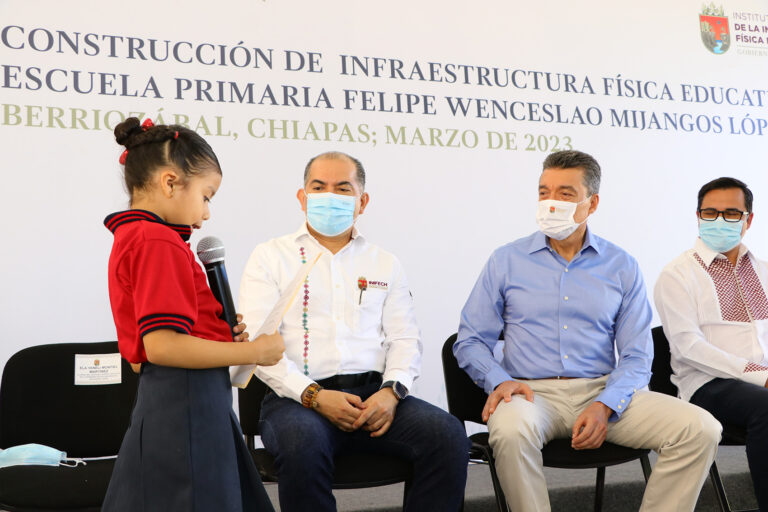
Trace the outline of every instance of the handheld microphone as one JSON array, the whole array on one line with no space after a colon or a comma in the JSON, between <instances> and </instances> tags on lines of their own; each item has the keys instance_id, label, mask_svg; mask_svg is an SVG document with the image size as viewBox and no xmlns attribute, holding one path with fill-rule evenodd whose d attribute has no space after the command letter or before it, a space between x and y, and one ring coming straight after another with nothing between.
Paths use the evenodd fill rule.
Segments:
<instances>
[{"instance_id":1,"label":"handheld microphone","mask_svg":"<svg viewBox=\"0 0 768 512\"><path fill-rule=\"evenodd\" d=\"M217 237L209 236L199 240L197 247L197 254L206 269L209 285L216 299L223 306L223 319L229 324L231 328L237 325L236 312L232 297L224 262L225 249L222 242Z\"/></svg>"}]
</instances>

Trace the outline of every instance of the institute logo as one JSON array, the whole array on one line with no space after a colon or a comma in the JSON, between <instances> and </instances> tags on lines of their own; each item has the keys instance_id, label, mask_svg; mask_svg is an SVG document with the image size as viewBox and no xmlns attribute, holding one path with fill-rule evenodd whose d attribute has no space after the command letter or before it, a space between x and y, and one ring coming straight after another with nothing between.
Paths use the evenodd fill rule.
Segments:
<instances>
[{"instance_id":1,"label":"institute logo","mask_svg":"<svg viewBox=\"0 0 768 512\"><path fill-rule=\"evenodd\" d=\"M728 19L724 14L723 7L715 7L714 3L710 3L709 5L703 4L702 13L699 15L701 38L706 48L714 54L723 54L730 48L730 35Z\"/></svg>"}]
</instances>

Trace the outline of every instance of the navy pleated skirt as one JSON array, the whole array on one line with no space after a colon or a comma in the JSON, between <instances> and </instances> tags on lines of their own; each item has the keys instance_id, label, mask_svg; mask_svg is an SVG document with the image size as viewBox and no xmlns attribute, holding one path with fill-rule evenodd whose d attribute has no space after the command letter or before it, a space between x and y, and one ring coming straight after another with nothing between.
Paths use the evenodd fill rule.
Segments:
<instances>
[{"instance_id":1,"label":"navy pleated skirt","mask_svg":"<svg viewBox=\"0 0 768 512\"><path fill-rule=\"evenodd\" d=\"M192 370L159 366L145 363L142 367L137 396L129 427L123 440L102 508L104 512L130 512L216 511L237 512L274 510L243 440L241 429L232 409L232 393L228 368Z\"/></svg>"}]
</instances>

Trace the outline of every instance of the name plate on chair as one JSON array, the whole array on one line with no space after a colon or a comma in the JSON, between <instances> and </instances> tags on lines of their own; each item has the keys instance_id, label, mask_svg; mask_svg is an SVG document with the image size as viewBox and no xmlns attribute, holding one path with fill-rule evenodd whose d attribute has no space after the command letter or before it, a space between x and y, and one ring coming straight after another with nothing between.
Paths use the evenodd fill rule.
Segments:
<instances>
[{"instance_id":1,"label":"name plate on chair","mask_svg":"<svg viewBox=\"0 0 768 512\"><path fill-rule=\"evenodd\" d=\"M121 383L121 357L119 353L113 353L109 354L75 354L75 385L98 385L117 384Z\"/></svg>"}]
</instances>

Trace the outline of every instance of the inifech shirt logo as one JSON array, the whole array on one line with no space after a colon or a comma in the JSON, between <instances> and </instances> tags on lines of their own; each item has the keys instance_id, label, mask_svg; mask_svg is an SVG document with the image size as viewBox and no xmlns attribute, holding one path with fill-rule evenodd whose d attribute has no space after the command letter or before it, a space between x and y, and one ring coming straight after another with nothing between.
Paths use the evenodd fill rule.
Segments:
<instances>
[{"instance_id":1,"label":"inifech shirt logo","mask_svg":"<svg viewBox=\"0 0 768 512\"><path fill-rule=\"evenodd\" d=\"M387 290L388 288L387 283L382 281L369 280L365 277L362 276L358 278L358 288L360 291L359 300L358 304L362 304L363 292L369 289L378 289Z\"/></svg>"}]
</instances>

